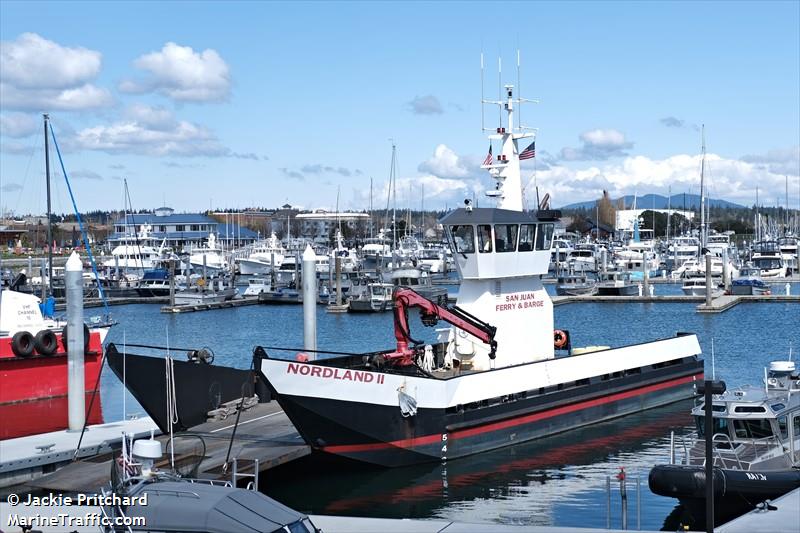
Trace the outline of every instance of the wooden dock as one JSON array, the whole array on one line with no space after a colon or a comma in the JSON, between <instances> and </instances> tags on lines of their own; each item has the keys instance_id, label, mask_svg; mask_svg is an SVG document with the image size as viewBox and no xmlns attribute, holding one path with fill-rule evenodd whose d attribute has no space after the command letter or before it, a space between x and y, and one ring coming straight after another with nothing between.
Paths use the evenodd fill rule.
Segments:
<instances>
[{"instance_id":1,"label":"wooden dock","mask_svg":"<svg viewBox=\"0 0 800 533\"><path fill-rule=\"evenodd\" d=\"M680 302L684 303L699 302L703 301L704 297L700 296L684 295L672 295L640 296L636 295L632 296L616 296L583 295L579 296L550 296L554 306L571 303L592 302L615 303L646 303L669 302Z\"/></svg>"},{"instance_id":2,"label":"wooden dock","mask_svg":"<svg viewBox=\"0 0 800 533\"><path fill-rule=\"evenodd\" d=\"M168 297L117 297L113 298L107 298L107 304L110 306L118 305L141 304L147 304L168 303L169 299ZM94 308L104 306L103 300L98 298L84 298L84 308ZM56 302L55 309L59 311L64 311L66 308L66 302Z\"/></svg>"},{"instance_id":3,"label":"wooden dock","mask_svg":"<svg viewBox=\"0 0 800 533\"><path fill-rule=\"evenodd\" d=\"M702 313L721 313L743 302L751 302L762 303L766 302L789 303L800 303L800 295L721 295L712 299L710 306L706 306L705 302L697 306L697 312Z\"/></svg>"},{"instance_id":4,"label":"wooden dock","mask_svg":"<svg viewBox=\"0 0 800 533\"><path fill-rule=\"evenodd\" d=\"M258 298L250 297L248 298L241 298L220 302L197 304L176 305L174 306L166 305L161 307L161 313L184 313L211 310L232 308L259 304Z\"/></svg>"},{"instance_id":5,"label":"wooden dock","mask_svg":"<svg viewBox=\"0 0 800 533\"><path fill-rule=\"evenodd\" d=\"M276 401L257 405L241 414L230 456L231 460L236 459L238 473L252 473L257 461L259 473L310 454L310 448L301 438ZM200 437L206 446L196 477L219 480L231 478L231 472L223 469L236 420L235 413L225 420L213 421L194 427L191 431L175 435L175 465L185 465L199 460L198 452L200 440L193 437ZM111 470L111 453L107 453L71 463L53 473L26 483L27 486L53 491L68 492L93 492L108 482ZM158 437L163 446L164 458L158 465L166 468L169 460L168 437L163 435Z\"/></svg>"},{"instance_id":6,"label":"wooden dock","mask_svg":"<svg viewBox=\"0 0 800 533\"><path fill-rule=\"evenodd\" d=\"M120 444L123 432L138 438L149 436L151 431L159 432L156 424L148 417L88 426L81 441L80 433L63 430L0 441L0 487L9 487L34 480L71 462L77 451L78 458L88 458L108 453ZM110 471L107 464L106 477Z\"/></svg>"},{"instance_id":7,"label":"wooden dock","mask_svg":"<svg viewBox=\"0 0 800 533\"><path fill-rule=\"evenodd\" d=\"M554 306L572 303L598 302L607 303L656 303L663 302L682 303L703 302L696 307L698 313L721 313L733 307L742 302L751 302L764 303L768 302L787 303L800 303L800 295L720 295L713 298L710 306L705 306L705 296L679 295L645 296L608 296L587 295L583 296L551 296Z\"/></svg>"}]
</instances>

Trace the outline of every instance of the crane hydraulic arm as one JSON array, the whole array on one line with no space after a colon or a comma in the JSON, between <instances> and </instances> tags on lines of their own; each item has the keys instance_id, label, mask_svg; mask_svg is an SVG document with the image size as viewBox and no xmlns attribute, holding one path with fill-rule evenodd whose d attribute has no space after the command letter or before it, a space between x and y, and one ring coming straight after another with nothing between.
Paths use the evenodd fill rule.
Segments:
<instances>
[{"instance_id":1,"label":"crane hydraulic arm","mask_svg":"<svg viewBox=\"0 0 800 533\"><path fill-rule=\"evenodd\" d=\"M411 337L408 320L408 309L412 307L419 307L422 323L427 326L433 326L441 319L479 339L490 347L490 358L495 359L497 344L494 338L496 331L496 327L490 325L456 306L446 307L438 305L420 295L411 289L401 287L395 290L393 295L394 307L394 327L397 344L396 351L384 355L385 360L401 366L406 366L414 363L415 350L408 343L422 344Z\"/></svg>"}]
</instances>

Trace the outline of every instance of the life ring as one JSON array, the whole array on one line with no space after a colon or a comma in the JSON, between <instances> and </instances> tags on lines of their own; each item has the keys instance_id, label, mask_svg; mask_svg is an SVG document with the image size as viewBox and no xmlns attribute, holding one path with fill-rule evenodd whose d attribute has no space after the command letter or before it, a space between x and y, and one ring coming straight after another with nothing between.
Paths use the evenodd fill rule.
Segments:
<instances>
[{"instance_id":1,"label":"life ring","mask_svg":"<svg viewBox=\"0 0 800 533\"><path fill-rule=\"evenodd\" d=\"M28 357L32 355L34 348L34 339L32 334L27 331L20 331L15 333L12 339L11 346L14 354L19 357Z\"/></svg>"},{"instance_id":2,"label":"life ring","mask_svg":"<svg viewBox=\"0 0 800 533\"><path fill-rule=\"evenodd\" d=\"M34 338L34 346L37 352L42 355L52 355L58 350L58 340L54 332L48 329L38 331Z\"/></svg>"},{"instance_id":3,"label":"life ring","mask_svg":"<svg viewBox=\"0 0 800 533\"><path fill-rule=\"evenodd\" d=\"M554 347L558 349L564 348L568 342L568 335L564 331L560 330L554 330Z\"/></svg>"},{"instance_id":4,"label":"life ring","mask_svg":"<svg viewBox=\"0 0 800 533\"><path fill-rule=\"evenodd\" d=\"M87 325L85 324L83 325L84 331L84 352L85 354L88 350L90 342L90 331ZM68 341L67 326L65 326L62 331L62 343L65 353L68 352Z\"/></svg>"}]
</instances>

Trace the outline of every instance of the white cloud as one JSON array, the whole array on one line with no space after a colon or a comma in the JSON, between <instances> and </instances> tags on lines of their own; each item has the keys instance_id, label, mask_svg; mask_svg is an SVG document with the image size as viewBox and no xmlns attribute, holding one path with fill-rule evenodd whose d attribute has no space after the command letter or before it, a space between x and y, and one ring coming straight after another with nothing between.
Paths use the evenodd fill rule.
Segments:
<instances>
[{"instance_id":1,"label":"white cloud","mask_svg":"<svg viewBox=\"0 0 800 533\"><path fill-rule=\"evenodd\" d=\"M101 67L101 56L99 52L80 47L70 48L48 40L34 33L23 33L16 40L0 42L0 99L5 109L34 110L80 110L106 107L114 103L109 91L89 83L99 74Z\"/></svg>"},{"instance_id":2,"label":"white cloud","mask_svg":"<svg viewBox=\"0 0 800 533\"><path fill-rule=\"evenodd\" d=\"M672 194L691 191L699 193L701 155L681 155L659 160L651 159L645 156L631 156L618 163L592 166L580 169L559 165L537 173L537 179L541 193L550 192L555 205L564 205L575 202L599 198L603 190L608 190L612 198L636 192L666 194L671 186ZM755 197L755 190L757 186L763 190L783 190L784 175L770 170L765 165L727 158L714 154L707 154L705 179L711 196L749 205Z\"/></svg>"},{"instance_id":3,"label":"white cloud","mask_svg":"<svg viewBox=\"0 0 800 533\"><path fill-rule=\"evenodd\" d=\"M614 157L627 156L626 150L633 147L633 143L626 140L625 135L617 130L613 129L596 129L582 133L580 137L582 145L576 148L570 147L566 147L561 150L560 158L568 161L591 160L604 160Z\"/></svg>"},{"instance_id":4,"label":"white cloud","mask_svg":"<svg viewBox=\"0 0 800 533\"><path fill-rule=\"evenodd\" d=\"M183 156L234 157L238 155L221 144L211 131L206 128L187 121L178 120L167 110L140 105L136 105L126 110L124 119L109 125L99 125L78 131L69 141L69 147L73 149L95 150L110 153L128 153L155 156Z\"/></svg>"},{"instance_id":5,"label":"white cloud","mask_svg":"<svg viewBox=\"0 0 800 533\"><path fill-rule=\"evenodd\" d=\"M159 106L154 107L138 103L132 105L125 110L125 117L136 122L142 126L150 129L164 131L173 129L177 126L177 122L172 112L169 110Z\"/></svg>"},{"instance_id":6,"label":"white cloud","mask_svg":"<svg viewBox=\"0 0 800 533\"><path fill-rule=\"evenodd\" d=\"M464 178L470 175L470 170L469 163L444 144L440 144L436 148L432 157L418 165L418 170L421 172L429 173L442 178Z\"/></svg>"},{"instance_id":7,"label":"white cloud","mask_svg":"<svg viewBox=\"0 0 800 533\"><path fill-rule=\"evenodd\" d=\"M21 113L9 113L0 115L0 136L5 136L15 138L20 138L29 136L38 131L39 124L32 115Z\"/></svg>"},{"instance_id":8,"label":"white cloud","mask_svg":"<svg viewBox=\"0 0 800 533\"><path fill-rule=\"evenodd\" d=\"M158 92L178 101L192 101L196 102L225 100L229 97L231 84L229 66L214 49L207 49L201 52L196 52L190 47L167 42L160 51L146 54L135 60L134 64L138 69L148 72L148 77L142 81L126 80L120 83L119 89L124 92L138 93L149 92Z\"/></svg>"}]
</instances>

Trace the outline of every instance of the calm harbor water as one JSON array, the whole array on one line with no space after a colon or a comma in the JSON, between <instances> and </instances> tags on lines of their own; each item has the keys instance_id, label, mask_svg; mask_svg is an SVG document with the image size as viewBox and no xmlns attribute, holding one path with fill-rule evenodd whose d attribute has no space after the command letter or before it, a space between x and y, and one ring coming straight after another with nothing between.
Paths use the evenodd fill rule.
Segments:
<instances>
[{"instance_id":1,"label":"calm harbor water","mask_svg":"<svg viewBox=\"0 0 800 533\"><path fill-rule=\"evenodd\" d=\"M670 431L687 432L692 424L688 413L692 402L681 403L493 452L436 465L384 470L311 458L265 475L261 489L284 503L304 512L364 516L443 518L477 522L595 527L607 526L606 476L612 476L611 527L620 527L620 499L615 476L622 465L628 473L629 526L637 526L636 477L640 478L641 527L676 529L681 519L674 500L653 495L646 486L649 467L668 460ZM716 375L730 385L759 382L766 364L800 350L800 305L788 303L743 303L719 315L699 315L690 303L585 303L555 307L556 327L571 331L574 346L593 345L617 346L672 336L678 331L697 332L706 360L706 372L711 372L712 340ZM247 368L255 345L297 348L302 346L302 308L298 306L254 306L177 315L161 315L158 304L112 307L112 315L120 324L109 333L109 342L167 345L188 348L211 347L219 364ZM320 349L362 352L393 346L392 314L331 315L318 307L318 342ZM124 413L144 413L107 368L102 375L101 394L106 421L121 419ZM423 327L413 312L412 333L431 340L436 331Z\"/></svg>"}]
</instances>

